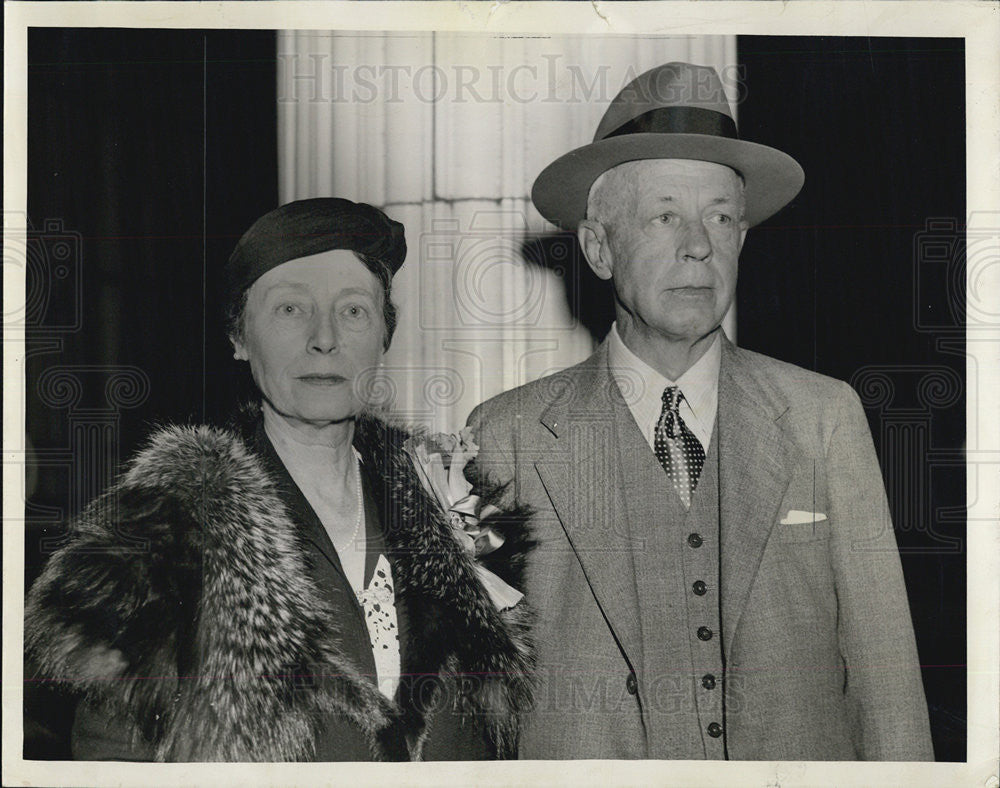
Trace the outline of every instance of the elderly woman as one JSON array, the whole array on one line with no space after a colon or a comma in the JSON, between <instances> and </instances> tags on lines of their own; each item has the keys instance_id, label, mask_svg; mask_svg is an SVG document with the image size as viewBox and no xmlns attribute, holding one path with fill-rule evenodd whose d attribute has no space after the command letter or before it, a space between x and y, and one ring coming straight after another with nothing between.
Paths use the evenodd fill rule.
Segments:
<instances>
[{"instance_id":1,"label":"elderly woman","mask_svg":"<svg viewBox=\"0 0 1000 788\"><path fill-rule=\"evenodd\" d=\"M371 206L338 199L314 199L287 204L260 218L240 240L225 269L234 357L247 362L262 399L242 423L229 429L179 425L157 431L112 488L71 525L70 540L51 560L28 596L25 643L41 677L66 682L81 695L73 730L73 756L85 759L269 761L292 760L469 759L510 756L515 746L519 714L529 703L531 656L523 602L501 612L481 583L482 571L454 537L448 514L429 496L403 447L408 434L365 412L362 380L378 365L391 340L397 317L390 296L391 280L406 256L402 227ZM488 522L507 540L483 562L515 586L528 542L521 514L493 510Z\"/></svg>"}]
</instances>

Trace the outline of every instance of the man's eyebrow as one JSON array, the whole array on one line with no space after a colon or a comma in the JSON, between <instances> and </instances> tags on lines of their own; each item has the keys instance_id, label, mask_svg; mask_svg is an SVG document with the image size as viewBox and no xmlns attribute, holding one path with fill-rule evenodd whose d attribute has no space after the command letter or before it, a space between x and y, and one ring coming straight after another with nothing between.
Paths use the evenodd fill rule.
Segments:
<instances>
[{"instance_id":1,"label":"man's eyebrow","mask_svg":"<svg viewBox=\"0 0 1000 788\"><path fill-rule=\"evenodd\" d=\"M730 196L716 197L711 199L709 203L712 205L738 202L738 198L735 194ZM656 198L660 202L671 202L675 201L675 197L668 195L663 195Z\"/></svg>"}]
</instances>

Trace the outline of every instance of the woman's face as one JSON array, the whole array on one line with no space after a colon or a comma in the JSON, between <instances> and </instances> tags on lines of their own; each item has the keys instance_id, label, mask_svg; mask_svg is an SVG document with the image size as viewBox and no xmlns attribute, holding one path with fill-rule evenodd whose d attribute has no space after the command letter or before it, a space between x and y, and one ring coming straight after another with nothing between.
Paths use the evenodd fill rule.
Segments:
<instances>
[{"instance_id":1,"label":"woman's face","mask_svg":"<svg viewBox=\"0 0 1000 788\"><path fill-rule=\"evenodd\" d=\"M248 360L255 383L275 411L288 419L319 425L343 420L358 414L363 404L354 385L361 374L377 366L383 354L382 288L374 275L351 251L337 249L290 261L271 269L254 282L248 293L243 337L233 339L237 359Z\"/></svg>"}]
</instances>

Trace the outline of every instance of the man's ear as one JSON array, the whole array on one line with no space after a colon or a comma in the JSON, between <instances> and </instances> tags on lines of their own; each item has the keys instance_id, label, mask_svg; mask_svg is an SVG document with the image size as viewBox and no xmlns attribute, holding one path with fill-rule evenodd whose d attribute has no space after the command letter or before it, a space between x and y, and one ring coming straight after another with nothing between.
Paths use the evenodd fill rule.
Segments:
<instances>
[{"instance_id":1,"label":"man's ear","mask_svg":"<svg viewBox=\"0 0 1000 788\"><path fill-rule=\"evenodd\" d=\"M743 246L749 225L744 219L740 223L740 237L738 251L741 251Z\"/></svg>"},{"instance_id":2,"label":"man's ear","mask_svg":"<svg viewBox=\"0 0 1000 788\"><path fill-rule=\"evenodd\" d=\"M592 219L583 219L578 225L577 232L579 242L589 266L600 279L608 280L612 277L613 258L606 230L600 222Z\"/></svg>"}]
</instances>

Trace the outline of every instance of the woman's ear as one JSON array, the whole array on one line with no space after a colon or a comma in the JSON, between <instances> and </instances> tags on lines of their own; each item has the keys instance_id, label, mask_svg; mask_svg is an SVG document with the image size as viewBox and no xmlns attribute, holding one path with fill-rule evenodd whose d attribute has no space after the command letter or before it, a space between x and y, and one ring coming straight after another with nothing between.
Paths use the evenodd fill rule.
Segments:
<instances>
[{"instance_id":1,"label":"woman's ear","mask_svg":"<svg viewBox=\"0 0 1000 788\"><path fill-rule=\"evenodd\" d=\"M229 338L234 350L234 359L244 361L249 361L249 356L246 348L242 341L237 337L231 334Z\"/></svg>"}]
</instances>

